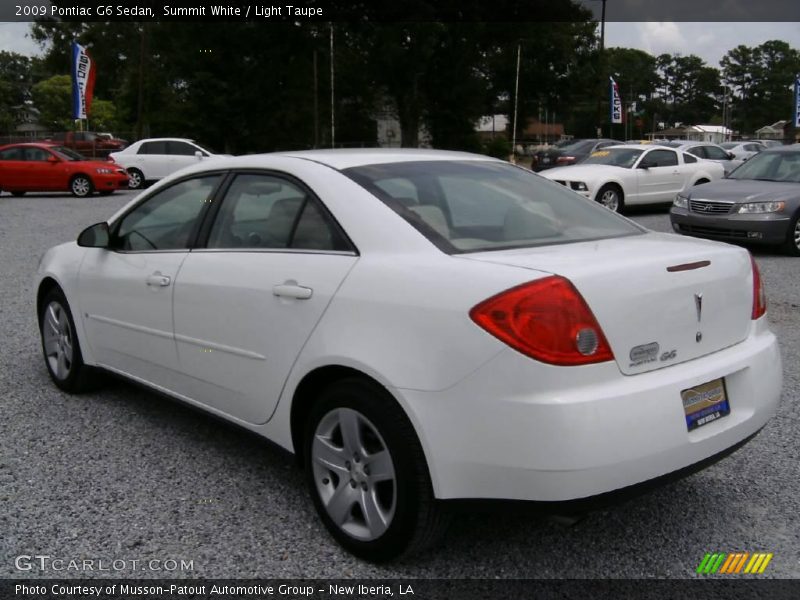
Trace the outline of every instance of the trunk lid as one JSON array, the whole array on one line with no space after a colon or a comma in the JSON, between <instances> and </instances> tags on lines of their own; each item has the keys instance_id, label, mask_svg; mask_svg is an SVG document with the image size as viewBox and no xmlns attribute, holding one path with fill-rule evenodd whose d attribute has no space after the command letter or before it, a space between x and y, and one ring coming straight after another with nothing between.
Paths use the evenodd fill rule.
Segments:
<instances>
[{"instance_id":1,"label":"trunk lid","mask_svg":"<svg viewBox=\"0 0 800 600\"><path fill-rule=\"evenodd\" d=\"M627 375L643 373L700 357L744 341L749 331L753 299L751 262L746 250L714 242L691 240L671 234L647 233L642 235L554 246L467 254L460 258L515 266L568 278L582 294L598 321L609 342L620 370Z\"/></svg>"}]
</instances>

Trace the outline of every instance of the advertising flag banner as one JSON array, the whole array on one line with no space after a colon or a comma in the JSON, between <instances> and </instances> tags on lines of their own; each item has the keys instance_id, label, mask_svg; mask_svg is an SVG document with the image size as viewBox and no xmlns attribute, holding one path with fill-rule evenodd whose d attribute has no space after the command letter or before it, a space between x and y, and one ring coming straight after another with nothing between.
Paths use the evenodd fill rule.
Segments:
<instances>
[{"instance_id":1,"label":"advertising flag banner","mask_svg":"<svg viewBox=\"0 0 800 600\"><path fill-rule=\"evenodd\" d=\"M800 75L798 75L795 80L794 91L794 124L795 128L800 128Z\"/></svg>"},{"instance_id":2,"label":"advertising flag banner","mask_svg":"<svg viewBox=\"0 0 800 600\"><path fill-rule=\"evenodd\" d=\"M610 122L613 124L619 124L623 123L623 117L622 104L618 86L614 79L610 77Z\"/></svg>"},{"instance_id":3,"label":"advertising flag banner","mask_svg":"<svg viewBox=\"0 0 800 600\"><path fill-rule=\"evenodd\" d=\"M86 48L73 41L72 44L72 65L71 69L72 83L73 119L87 119L90 111L93 93L95 78L95 65Z\"/></svg>"}]
</instances>

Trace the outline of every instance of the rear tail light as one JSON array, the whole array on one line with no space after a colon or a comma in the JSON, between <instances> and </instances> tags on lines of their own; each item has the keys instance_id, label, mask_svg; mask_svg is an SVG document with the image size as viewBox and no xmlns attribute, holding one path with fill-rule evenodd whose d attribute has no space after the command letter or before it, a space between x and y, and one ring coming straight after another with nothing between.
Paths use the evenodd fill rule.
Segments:
<instances>
[{"instance_id":1,"label":"rear tail light","mask_svg":"<svg viewBox=\"0 0 800 600\"><path fill-rule=\"evenodd\" d=\"M573 156L562 156L557 158L557 163L570 163L575 161L575 157Z\"/></svg>"},{"instance_id":2,"label":"rear tail light","mask_svg":"<svg viewBox=\"0 0 800 600\"><path fill-rule=\"evenodd\" d=\"M523 354L546 363L563 366L572 366L603 362L613 360L613 354L600 326L583 298L569 280L559 276L551 276L509 289L478 304L470 312L471 319L489 333Z\"/></svg>"},{"instance_id":3,"label":"rear tail light","mask_svg":"<svg viewBox=\"0 0 800 600\"><path fill-rule=\"evenodd\" d=\"M766 313L767 307L767 300L763 284L758 267L752 255L750 257L752 266L753 282L753 295L752 312L751 316L752 320L758 319Z\"/></svg>"}]
</instances>

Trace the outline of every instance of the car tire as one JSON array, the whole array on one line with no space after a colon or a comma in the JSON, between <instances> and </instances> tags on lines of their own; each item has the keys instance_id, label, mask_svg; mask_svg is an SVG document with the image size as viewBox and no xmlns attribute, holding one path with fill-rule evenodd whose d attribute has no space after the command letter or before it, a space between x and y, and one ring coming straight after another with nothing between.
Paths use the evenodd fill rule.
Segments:
<instances>
[{"instance_id":1,"label":"car tire","mask_svg":"<svg viewBox=\"0 0 800 600\"><path fill-rule=\"evenodd\" d=\"M613 211L622 214L624 211L624 194L620 187L614 184L607 184L601 187L596 196L596 201Z\"/></svg>"},{"instance_id":2,"label":"car tire","mask_svg":"<svg viewBox=\"0 0 800 600\"><path fill-rule=\"evenodd\" d=\"M383 562L422 551L438 541L446 528L446 518L438 502L434 499L427 464L418 438L406 414L384 388L367 379L349 378L334 383L323 390L312 408L306 424L304 442L304 463L308 487L317 511L330 534L346 549L358 557L373 562Z\"/></svg>"},{"instance_id":3,"label":"car tire","mask_svg":"<svg viewBox=\"0 0 800 600\"><path fill-rule=\"evenodd\" d=\"M143 173L137 169L133 168L131 169L127 169L129 180L129 189L142 189L145 184L145 179Z\"/></svg>"},{"instance_id":4,"label":"car tire","mask_svg":"<svg viewBox=\"0 0 800 600\"><path fill-rule=\"evenodd\" d=\"M26 191L13 191L11 192L10 192L12 196L17 197L23 197L26 193Z\"/></svg>"},{"instance_id":5,"label":"car tire","mask_svg":"<svg viewBox=\"0 0 800 600\"><path fill-rule=\"evenodd\" d=\"M42 303L39 317L40 335L45 363L51 378L57 387L67 392L78 393L90 390L96 386L98 375L97 371L84 364L73 317L66 299L62 291L56 287L46 295Z\"/></svg>"},{"instance_id":6,"label":"car tire","mask_svg":"<svg viewBox=\"0 0 800 600\"><path fill-rule=\"evenodd\" d=\"M793 218L787 232L787 238L784 244L784 250L786 254L793 256L800 256L800 213L797 213Z\"/></svg>"},{"instance_id":7,"label":"car tire","mask_svg":"<svg viewBox=\"0 0 800 600\"><path fill-rule=\"evenodd\" d=\"M75 175L70 181L70 191L74 197L87 197L91 195L94 190L91 180L86 175Z\"/></svg>"},{"instance_id":8,"label":"car tire","mask_svg":"<svg viewBox=\"0 0 800 600\"><path fill-rule=\"evenodd\" d=\"M693 186L697 186L709 183L709 180L704 178L701 178L694 183Z\"/></svg>"}]
</instances>

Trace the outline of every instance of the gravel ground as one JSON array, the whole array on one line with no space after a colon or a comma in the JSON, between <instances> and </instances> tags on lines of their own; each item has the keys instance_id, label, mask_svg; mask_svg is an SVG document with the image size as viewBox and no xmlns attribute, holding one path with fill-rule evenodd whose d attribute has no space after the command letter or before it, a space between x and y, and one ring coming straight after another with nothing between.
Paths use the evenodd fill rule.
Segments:
<instances>
[{"instance_id":1,"label":"gravel ground","mask_svg":"<svg viewBox=\"0 0 800 600\"><path fill-rule=\"evenodd\" d=\"M41 358L33 308L33 276L40 256L49 246L75 238L82 227L108 217L131 196L130 192L104 198L76 199L62 195L31 195L24 198L0 197L0 403L0 577L86 577L94 574L71 571L16 571L13 560L20 555L46 555L63 560L192 560L193 571L119 572L116 576L241 577L347 577L498 578L690 577L705 552L763 551L776 553L766 576L800 578L800 479L798 473L800 426L800 367L800 296L797 283L800 261L766 251L755 251L769 294L769 318L781 341L786 385L779 413L749 447L705 471L608 511L595 513L571 527L525 514L469 514L457 516L443 544L432 552L400 564L381 567L362 562L341 551L323 529L305 492L301 474L289 458L258 438L126 383L115 381L96 393L73 397L60 392L50 382ZM634 214L633 219L655 230L670 230L665 209Z\"/></svg>"}]
</instances>

